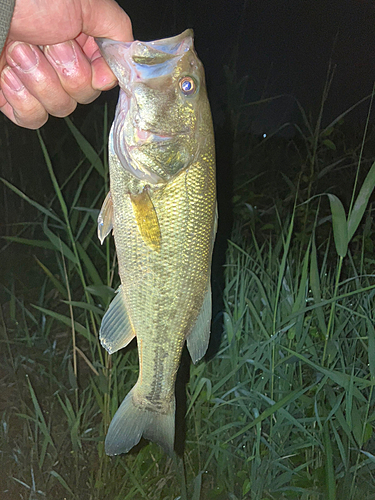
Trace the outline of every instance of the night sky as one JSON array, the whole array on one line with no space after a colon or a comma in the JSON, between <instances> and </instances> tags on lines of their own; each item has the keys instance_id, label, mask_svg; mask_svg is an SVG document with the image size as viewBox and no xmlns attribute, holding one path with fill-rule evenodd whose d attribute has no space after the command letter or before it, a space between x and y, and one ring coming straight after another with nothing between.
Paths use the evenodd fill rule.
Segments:
<instances>
[{"instance_id":1,"label":"night sky","mask_svg":"<svg viewBox=\"0 0 375 500\"><path fill-rule=\"evenodd\" d=\"M174 35L189 27L194 29L196 37L196 49L206 68L208 87L215 119L219 121L223 118L220 111L228 91L224 80L223 65L235 66L238 77L249 75L245 97L247 102L282 94L289 94L297 98L307 111L316 111L319 105L330 59L336 67L334 79L326 106L325 119L326 123L371 92L375 77L375 1L353 0L235 0L220 1L176 0L140 2L136 0L121 0L120 3L132 19L134 34L137 39L149 40ZM254 109L253 129L255 133L269 132L288 120L298 120L298 112L294 99L285 97L267 106L259 106ZM348 121L357 126L364 122L367 109L366 105Z\"/></svg>"}]
</instances>

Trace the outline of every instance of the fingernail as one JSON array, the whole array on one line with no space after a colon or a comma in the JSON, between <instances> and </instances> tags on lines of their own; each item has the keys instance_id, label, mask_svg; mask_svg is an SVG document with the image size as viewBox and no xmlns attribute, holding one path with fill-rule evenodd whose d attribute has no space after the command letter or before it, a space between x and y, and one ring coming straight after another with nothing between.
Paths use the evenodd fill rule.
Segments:
<instances>
[{"instance_id":1,"label":"fingernail","mask_svg":"<svg viewBox=\"0 0 375 500\"><path fill-rule=\"evenodd\" d=\"M101 92L102 91L109 90L113 88L117 83L118 82L117 79L115 79L108 82L100 84L100 82L95 89Z\"/></svg>"},{"instance_id":2,"label":"fingernail","mask_svg":"<svg viewBox=\"0 0 375 500\"><path fill-rule=\"evenodd\" d=\"M24 87L22 83L14 73L11 69L10 67L5 67L3 71L1 77L4 83L13 91L17 92L21 91Z\"/></svg>"},{"instance_id":3,"label":"fingernail","mask_svg":"<svg viewBox=\"0 0 375 500\"><path fill-rule=\"evenodd\" d=\"M20 42L14 42L8 50L7 58L10 65L14 67L19 67L22 71L27 72L32 70L39 63L39 58L36 52L31 45Z\"/></svg>"},{"instance_id":4,"label":"fingernail","mask_svg":"<svg viewBox=\"0 0 375 500\"><path fill-rule=\"evenodd\" d=\"M65 66L72 63L76 61L76 53L72 41L62 43L53 45L48 45L45 47L45 51L54 61L58 65Z\"/></svg>"}]
</instances>

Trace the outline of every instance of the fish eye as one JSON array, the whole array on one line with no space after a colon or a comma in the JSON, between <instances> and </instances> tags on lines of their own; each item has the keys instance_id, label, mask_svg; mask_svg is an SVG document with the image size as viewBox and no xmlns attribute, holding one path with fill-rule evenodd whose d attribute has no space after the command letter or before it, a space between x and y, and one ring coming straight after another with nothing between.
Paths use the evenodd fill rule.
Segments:
<instances>
[{"instance_id":1,"label":"fish eye","mask_svg":"<svg viewBox=\"0 0 375 500\"><path fill-rule=\"evenodd\" d=\"M180 89L184 95L191 95L195 93L197 89L197 85L194 79L193 78L189 76L184 76L186 77L181 78L179 82L179 85Z\"/></svg>"}]
</instances>

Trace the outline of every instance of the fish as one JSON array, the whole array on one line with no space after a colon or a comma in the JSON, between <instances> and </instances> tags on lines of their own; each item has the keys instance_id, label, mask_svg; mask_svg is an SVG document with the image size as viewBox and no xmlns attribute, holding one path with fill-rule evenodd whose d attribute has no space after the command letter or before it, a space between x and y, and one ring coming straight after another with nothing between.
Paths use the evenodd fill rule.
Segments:
<instances>
[{"instance_id":1,"label":"fish","mask_svg":"<svg viewBox=\"0 0 375 500\"><path fill-rule=\"evenodd\" d=\"M104 58L118 80L120 89L116 111L109 138L109 165L110 189L98 217L98 234L101 244L112 230L117 256L120 285L102 320L99 335L102 346L111 354L125 347L136 337L139 361L139 379L120 405L109 426L105 441L105 450L108 455L126 454L143 437L157 443L171 456L174 452L175 426L175 382L185 341L193 362L197 363L206 353L210 335L211 311L211 260L217 225L214 134L203 66L194 49L194 32L190 29L176 36L149 42L137 41L126 43L101 38L96 41Z\"/></svg>"}]
</instances>

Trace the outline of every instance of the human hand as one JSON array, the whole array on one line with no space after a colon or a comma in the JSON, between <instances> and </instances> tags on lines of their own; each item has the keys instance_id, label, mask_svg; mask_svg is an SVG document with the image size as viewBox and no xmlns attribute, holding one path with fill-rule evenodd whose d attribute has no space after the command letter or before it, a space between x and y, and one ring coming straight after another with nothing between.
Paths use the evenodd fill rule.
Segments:
<instances>
[{"instance_id":1,"label":"human hand","mask_svg":"<svg viewBox=\"0 0 375 500\"><path fill-rule=\"evenodd\" d=\"M0 58L0 110L11 120L18 125L32 129L40 128L48 119L48 114L60 117L69 115L79 103L88 104L100 95L101 90L107 90L115 86L118 81L101 56L93 37L103 37L121 41L133 41L130 19L114 0L16 0L15 9L6 44Z\"/></svg>"}]
</instances>

